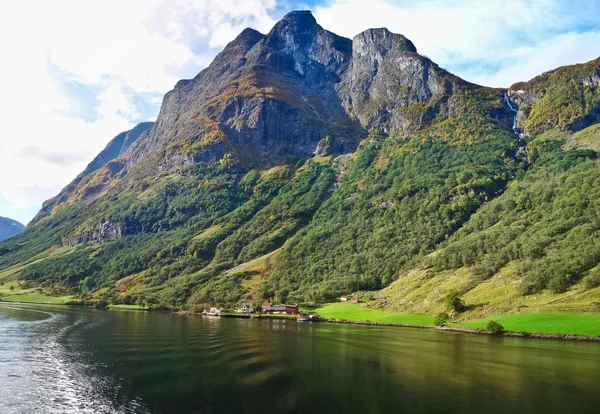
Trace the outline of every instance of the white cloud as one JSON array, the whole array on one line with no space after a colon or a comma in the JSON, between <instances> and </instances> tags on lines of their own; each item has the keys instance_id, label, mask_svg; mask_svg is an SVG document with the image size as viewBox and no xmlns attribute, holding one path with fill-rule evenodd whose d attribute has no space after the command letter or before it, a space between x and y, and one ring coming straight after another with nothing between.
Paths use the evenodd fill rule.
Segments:
<instances>
[{"instance_id":1,"label":"white cloud","mask_svg":"<svg viewBox=\"0 0 600 414\"><path fill-rule=\"evenodd\" d=\"M575 8L571 2L556 0L514 0L492 1L471 0L401 1L371 0L367 2L360 0L335 0L325 6L317 8L315 15L321 25L338 34L351 37L370 27L385 27L412 40L421 54L425 54L442 66L469 80L492 86L509 86L516 81L527 80L543 71L562 65L587 61L600 56L600 43L595 40L600 32L600 7L596 1L580 0ZM594 25L597 31L591 33L574 31Z\"/></svg>"},{"instance_id":2,"label":"white cloud","mask_svg":"<svg viewBox=\"0 0 600 414\"><path fill-rule=\"evenodd\" d=\"M169 90L181 78L193 76L209 63L217 51L247 25L267 31L274 23L267 13L275 4L274 0L174 0L95 0L91 1L69 0L27 0L19 2L1 2L0 7L0 51L3 63L0 67L0 120L3 124L0 151L0 215L18 214L26 222L43 201L54 195L74 178L111 138L142 120L155 117L160 101L156 98ZM65 85L75 83L94 92L92 99L71 96Z\"/></svg>"}]
</instances>

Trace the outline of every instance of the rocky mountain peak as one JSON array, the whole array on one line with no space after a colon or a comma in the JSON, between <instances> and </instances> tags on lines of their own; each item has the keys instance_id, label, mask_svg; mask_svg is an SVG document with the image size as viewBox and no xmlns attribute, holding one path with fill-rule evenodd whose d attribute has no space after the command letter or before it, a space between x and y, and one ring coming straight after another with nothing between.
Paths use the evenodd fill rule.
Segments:
<instances>
[{"instance_id":1,"label":"rocky mountain peak","mask_svg":"<svg viewBox=\"0 0 600 414\"><path fill-rule=\"evenodd\" d=\"M304 76L307 71L313 70L317 67L323 65L339 74L345 67L351 55L352 45L351 40L336 35L324 29L319 25L310 11L295 11L289 13L280 21L276 24L266 37L263 45L272 51L276 51L278 55L284 54L292 57L295 71Z\"/></svg>"},{"instance_id":2,"label":"rocky mountain peak","mask_svg":"<svg viewBox=\"0 0 600 414\"><path fill-rule=\"evenodd\" d=\"M360 53L376 52L380 55L385 55L391 50L405 51L415 53L417 53L417 49L411 41L403 35L390 32L387 28L377 28L373 29L369 29L355 36L353 40L353 47Z\"/></svg>"},{"instance_id":3,"label":"rocky mountain peak","mask_svg":"<svg viewBox=\"0 0 600 414\"><path fill-rule=\"evenodd\" d=\"M302 30L313 27L318 26L317 22L310 10L295 10L297 11L292 11L286 14L275 27L285 26L299 28Z\"/></svg>"}]
</instances>

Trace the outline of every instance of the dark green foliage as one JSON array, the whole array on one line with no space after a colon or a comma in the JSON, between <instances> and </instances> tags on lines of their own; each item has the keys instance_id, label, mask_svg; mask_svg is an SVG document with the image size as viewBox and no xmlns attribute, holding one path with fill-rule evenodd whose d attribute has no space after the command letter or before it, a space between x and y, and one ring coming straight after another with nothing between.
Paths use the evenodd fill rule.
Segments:
<instances>
[{"instance_id":1,"label":"dark green foliage","mask_svg":"<svg viewBox=\"0 0 600 414\"><path fill-rule=\"evenodd\" d=\"M460 293L456 291L450 291L445 295L444 300L444 304L450 309L457 312L462 312L466 309L464 301L460 295Z\"/></svg>"},{"instance_id":2,"label":"dark green foliage","mask_svg":"<svg viewBox=\"0 0 600 414\"><path fill-rule=\"evenodd\" d=\"M241 286L244 279L220 277L222 271L276 249L289 237L308 223L318 207L331 194L334 177L331 167L308 160L294 175L293 169L281 168L262 177L260 172L221 169L198 164L188 175L155 187L152 197L140 200L124 194L116 198L106 214L106 220L124 223L127 235L119 240L82 244L67 254L47 258L26 268L21 275L24 279L70 286L75 294L82 294L107 287L111 293L117 281L126 277L144 272L149 291L159 296L162 301L173 306L181 306L194 296L193 301L200 303L230 303L238 301L245 292ZM136 304L141 298L126 296L116 300L126 304ZM217 229L207 236L194 238L210 227ZM64 238L66 230L61 233L60 239Z\"/></svg>"},{"instance_id":3,"label":"dark green foliage","mask_svg":"<svg viewBox=\"0 0 600 414\"><path fill-rule=\"evenodd\" d=\"M438 314L437 314L434 320L434 325L437 326L445 326L449 320L449 316L447 313L443 312Z\"/></svg>"},{"instance_id":4,"label":"dark green foliage","mask_svg":"<svg viewBox=\"0 0 600 414\"><path fill-rule=\"evenodd\" d=\"M486 326L486 330L495 335L500 335L504 333L504 327L499 323L495 321L491 320Z\"/></svg>"},{"instance_id":5,"label":"dark green foliage","mask_svg":"<svg viewBox=\"0 0 600 414\"><path fill-rule=\"evenodd\" d=\"M596 268L592 269L589 273L583 280L583 282L585 289L591 289L600 286L600 268L596 267Z\"/></svg>"},{"instance_id":6,"label":"dark green foliage","mask_svg":"<svg viewBox=\"0 0 600 414\"><path fill-rule=\"evenodd\" d=\"M422 140L403 141L390 138L382 142L376 141L363 147L348 167L347 178L330 199L321 206L308 226L289 240L274 267L274 287L289 287L293 300L308 301L330 295L334 296L350 291L380 289L395 280L399 273L411 267L459 228L485 201L490 199L513 177L519 165L507 156L514 141L502 131L489 141L457 146L430 138L425 133Z\"/></svg>"},{"instance_id":7,"label":"dark green foliage","mask_svg":"<svg viewBox=\"0 0 600 414\"><path fill-rule=\"evenodd\" d=\"M563 151L558 143L533 145L531 152L536 154L536 162L520 180L509 187L503 195L482 208L448 241L448 245L431 262L439 270L470 266L475 278L475 284L491 276L508 263L519 260L519 270L522 277L519 289L524 294L533 294L547 288L554 293L562 293L598 263L600 255L600 169L595 152L578 150Z\"/></svg>"}]
</instances>

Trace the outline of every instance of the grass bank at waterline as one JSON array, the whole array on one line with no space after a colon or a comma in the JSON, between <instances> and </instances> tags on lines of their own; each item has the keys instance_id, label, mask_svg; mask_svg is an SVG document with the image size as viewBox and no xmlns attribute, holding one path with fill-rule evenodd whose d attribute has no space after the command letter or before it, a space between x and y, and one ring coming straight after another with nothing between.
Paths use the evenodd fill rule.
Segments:
<instances>
[{"instance_id":1,"label":"grass bank at waterline","mask_svg":"<svg viewBox=\"0 0 600 414\"><path fill-rule=\"evenodd\" d=\"M523 314L512 314L495 316L483 319L472 320L459 323L457 326L480 329L485 329L489 321L493 320L501 324L507 331L551 334L576 335L600 336L600 315L594 314L547 313L525 313Z\"/></svg>"},{"instance_id":2,"label":"grass bank at waterline","mask_svg":"<svg viewBox=\"0 0 600 414\"><path fill-rule=\"evenodd\" d=\"M500 315L482 319L470 320L458 323L449 323L447 327L439 329L450 330L468 333L481 333L486 330L487 324L492 320L501 323L509 336L528 336L521 334L528 333L538 338L575 339L585 339L578 336L600 337L600 314L542 313L525 313L523 314L514 314ZM391 313L380 310L370 309L364 304L333 303L320 306L313 311L330 321L346 321L350 322L423 327L434 327L434 317L429 315L415 314L405 314Z\"/></svg>"}]
</instances>

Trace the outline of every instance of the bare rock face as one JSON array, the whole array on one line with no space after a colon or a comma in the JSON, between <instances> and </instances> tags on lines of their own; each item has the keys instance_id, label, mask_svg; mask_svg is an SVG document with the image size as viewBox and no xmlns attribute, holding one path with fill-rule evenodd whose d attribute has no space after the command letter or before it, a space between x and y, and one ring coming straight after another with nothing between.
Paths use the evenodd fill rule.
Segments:
<instances>
[{"instance_id":1,"label":"bare rock face","mask_svg":"<svg viewBox=\"0 0 600 414\"><path fill-rule=\"evenodd\" d=\"M384 132L394 135L416 130L426 125L441 112L447 113L448 98L461 87L474 86L454 76L440 68L427 58L419 55L413 43L402 35L392 33L384 28L367 30L353 38L353 53L350 68L345 74L340 90L344 105L348 112L359 119L363 126L377 128Z\"/></svg>"},{"instance_id":2,"label":"bare rock face","mask_svg":"<svg viewBox=\"0 0 600 414\"><path fill-rule=\"evenodd\" d=\"M94 227L87 229L81 231L66 237L62 241L63 245L74 246L78 244L90 242L99 242L109 240L114 240L118 239L124 235L124 228L121 223L115 222L105 221Z\"/></svg>"},{"instance_id":3,"label":"bare rock face","mask_svg":"<svg viewBox=\"0 0 600 414\"><path fill-rule=\"evenodd\" d=\"M191 160L198 160L200 152L221 152L243 165L251 167L272 165L287 159L295 159L311 156L318 142L327 135L331 136L339 152L352 150L364 133L358 122L352 121L344 109L335 88L351 57L351 41L329 32L318 25L310 12L289 12L266 36L247 28L217 56L211 65L192 80L179 82L174 89L166 95L157 121L146 139L135 148L130 159L130 167L140 162L151 153L163 149L176 142L185 142L178 154L164 154L179 157L185 151ZM170 164L168 160L162 160L159 164Z\"/></svg>"}]
</instances>

